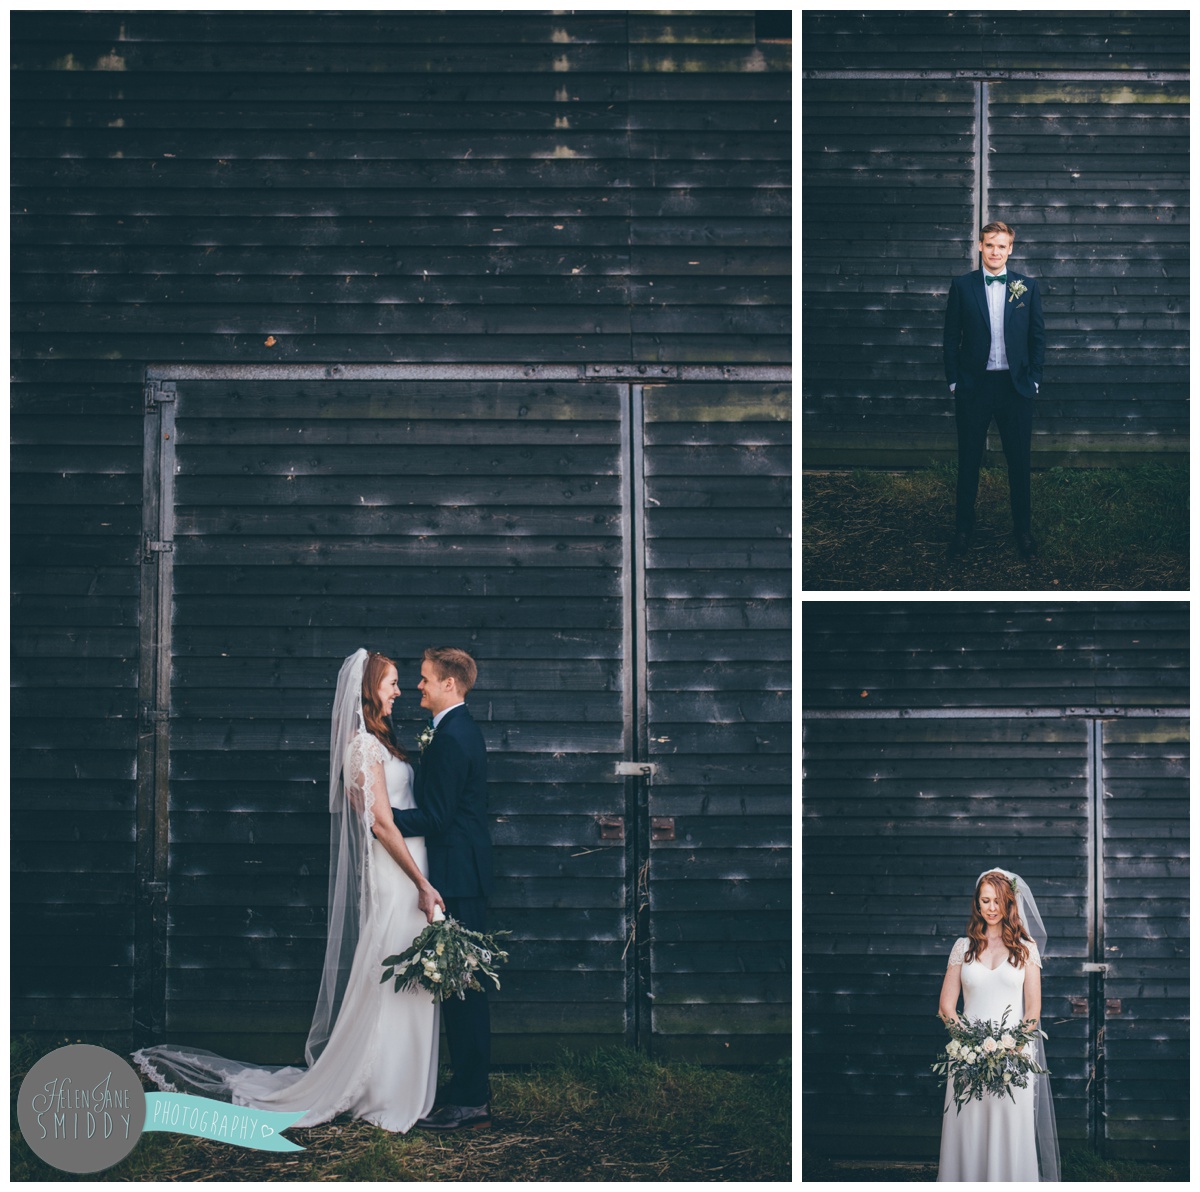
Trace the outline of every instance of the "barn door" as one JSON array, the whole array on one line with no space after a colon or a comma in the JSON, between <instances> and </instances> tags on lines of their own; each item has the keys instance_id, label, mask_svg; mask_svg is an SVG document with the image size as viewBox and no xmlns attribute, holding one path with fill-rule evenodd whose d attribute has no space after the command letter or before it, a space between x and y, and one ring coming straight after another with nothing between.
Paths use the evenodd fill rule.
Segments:
<instances>
[{"instance_id":1,"label":"barn door","mask_svg":"<svg viewBox=\"0 0 1200 1192\"><path fill-rule=\"evenodd\" d=\"M634 386L636 476L642 485L639 566L639 754L656 768L645 788L644 853L638 902L647 908L639 987L653 993L639 1033L652 1034L654 1054L723 1063L773 1062L789 1052L790 1040L790 607L790 392L786 383L728 382Z\"/></svg>"},{"instance_id":2,"label":"barn door","mask_svg":"<svg viewBox=\"0 0 1200 1192\"><path fill-rule=\"evenodd\" d=\"M488 740L499 888L493 899L495 923L514 930L515 959L495 1008L496 1061L535 1059L560 1048L629 1041L668 1054L733 1063L777 1059L790 1028L788 979L789 673L789 404L786 384L735 379L638 385L608 379L425 378L387 367L331 377L324 369L290 370L289 378L201 373L147 387L142 808L139 1018L149 1029L250 1058L287 1058L306 1027L323 955L328 707L340 659L363 643L386 651L401 663L401 728L412 742L422 722L415 690L418 657L427 644L461 643L484 664L471 704Z\"/></svg>"},{"instance_id":3,"label":"barn door","mask_svg":"<svg viewBox=\"0 0 1200 1192\"><path fill-rule=\"evenodd\" d=\"M495 1011L496 1062L533 1059L556 1048L626 1040L628 1034L626 948L626 786L615 772L629 745L624 659L627 653L628 386L608 382L335 380L316 369L310 380L190 379L149 386L148 399L164 486L160 515L146 541L147 567L170 578L158 630L165 679L145 716L158 729L160 750L160 825L169 824L169 847L147 865L158 916L148 904L142 919L166 941L143 992L144 1021L158 1021L170 1036L250 1059L291 1059L309 1021L323 953L327 841L328 707L340 660L364 643L398 659L402 691L398 726L411 745L423 723L415 687L421 651L429 644L460 643L484 663L472 706L488 741L499 887L493 900L495 924L513 930L517 956Z\"/></svg>"}]
</instances>

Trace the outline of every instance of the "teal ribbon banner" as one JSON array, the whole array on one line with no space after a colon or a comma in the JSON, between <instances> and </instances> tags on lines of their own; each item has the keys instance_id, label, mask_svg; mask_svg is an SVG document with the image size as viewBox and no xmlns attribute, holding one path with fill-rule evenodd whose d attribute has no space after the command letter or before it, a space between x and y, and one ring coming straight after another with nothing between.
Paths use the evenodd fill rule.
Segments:
<instances>
[{"instance_id":1,"label":"teal ribbon banner","mask_svg":"<svg viewBox=\"0 0 1200 1192\"><path fill-rule=\"evenodd\" d=\"M252 1149L282 1152L306 1149L281 1136L281 1132L304 1116L304 1112L288 1113L260 1110L187 1094L171 1093L147 1093L145 1131L169 1131L228 1143Z\"/></svg>"}]
</instances>

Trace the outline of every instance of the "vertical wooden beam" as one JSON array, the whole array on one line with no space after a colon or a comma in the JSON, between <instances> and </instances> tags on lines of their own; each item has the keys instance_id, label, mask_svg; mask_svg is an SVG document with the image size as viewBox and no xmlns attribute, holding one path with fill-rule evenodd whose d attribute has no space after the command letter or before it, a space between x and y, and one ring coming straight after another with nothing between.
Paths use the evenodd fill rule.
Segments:
<instances>
[{"instance_id":1,"label":"vertical wooden beam","mask_svg":"<svg viewBox=\"0 0 1200 1192\"><path fill-rule=\"evenodd\" d=\"M646 642L645 474L645 421L643 385L635 384L628 387L628 434L625 440L625 458L630 470L630 482L625 486L630 507L629 530L631 536L628 572L631 583L631 599L625 633L630 649L626 669L629 680L626 715L631 732L629 759L649 762ZM649 889L650 837L649 778L627 778L629 806L628 878L631 901L633 944L626 957L629 990L631 1042L647 1054L652 1047Z\"/></svg>"},{"instance_id":2,"label":"vertical wooden beam","mask_svg":"<svg viewBox=\"0 0 1200 1192\"><path fill-rule=\"evenodd\" d=\"M974 265L974 246L978 238L978 231L985 223L990 222L988 168L989 136L988 120L989 84L985 81L979 81L977 88L976 190L978 201L974 233L972 237L972 265Z\"/></svg>"},{"instance_id":3,"label":"vertical wooden beam","mask_svg":"<svg viewBox=\"0 0 1200 1192\"><path fill-rule=\"evenodd\" d=\"M143 453L142 545L139 618L139 718L136 797L134 996L134 1031L136 1044L160 1040L165 1030L165 960L167 925L166 903L168 850L167 804L170 655L170 613L173 583L172 564L174 517L175 382L149 381L145 386Z\"/></svg>"},{"instance_id":4,"label":"vertical wooden beam","mask_svg":"<svg viewBox=\"0 0 1200 1192\"><path fill-rule=\"evenodd\" d=\"M1103 805L1104 779L1103 750L1103 721L1096 717L1089 722L1089 869L1088 926L1090 970L1088 974L1088 1068L1090 1077L1088 1087L1088 1138L1091 1149L1099 1156L1104 1156L1106 1132L1104 1054L1105 997L1105 974L1102 966L1106 964L1104 921L1105 886L1104 863L1104 841L1105 835Z\"/></svg>"}]
</instances>

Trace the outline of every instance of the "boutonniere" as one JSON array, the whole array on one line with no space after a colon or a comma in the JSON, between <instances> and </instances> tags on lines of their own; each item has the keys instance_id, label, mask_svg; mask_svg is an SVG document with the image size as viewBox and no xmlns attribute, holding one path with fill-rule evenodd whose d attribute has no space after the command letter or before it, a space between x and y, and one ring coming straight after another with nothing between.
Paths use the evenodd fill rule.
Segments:
<instances>
[{"instance_id":1,"label":"boutonniere","mask_svg":"<svg viewBox=\"0 0 1200 1192\"><path fill-rule=\"evenodd\" d=\"M417 739L420 752L422 755L431 743L436 733L436 729L430 724L420 733Z\"/></svg>"},{"instance_id":2,"label":"boutonniere","mask_svg":"<svg viewBox=\"0 0 1200 1192\"><path fill-rule=\"evenodd\" d=\"M1015 280L1009 284L1009 289L1010 293L1009 302L1024 295L1027 291L1027 288L1021 281Z\"/></svg>"}]
</instances>

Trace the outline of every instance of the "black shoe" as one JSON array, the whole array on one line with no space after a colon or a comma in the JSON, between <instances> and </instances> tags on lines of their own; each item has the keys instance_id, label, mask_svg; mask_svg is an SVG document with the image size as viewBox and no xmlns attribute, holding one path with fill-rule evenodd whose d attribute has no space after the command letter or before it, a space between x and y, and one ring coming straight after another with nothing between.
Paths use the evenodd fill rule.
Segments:
<instances>
[{"instance_id":1,"label":"black shoe","mask_svg":"<svg viewBox=\"0 0 1200 1192\"><path fill-rule=\"evenodd\" d=\"M947 549L947 557L952 559L961 557L967 553L970 541L970 535L967 533L956 531Z\"/></svg>"},{"instance_id":2,"label":"black shoe","mask_svg":"<svg viewBox=\"0 0 1200 1192\"><path fill-rule=\"evenodd\" d=\"M446 1105L416 1122L416 1127L444 1132L466 1129L489 1128L492 1124L489 1104L478 1106L464 1106Z\"/></svg>"},{"instance_id":3,"label":"black shoe","mask_svg":"<svg viewBox=\"0 0 1200 1192\"><path fill-rule=\"evenodd\" d=\"M1029 532L1023 532L1016 535L1017 546L1018 552L1023 559L1028 560L1036 556L1037 552L1037 546Z\"/></svg>"}]
</instances>

